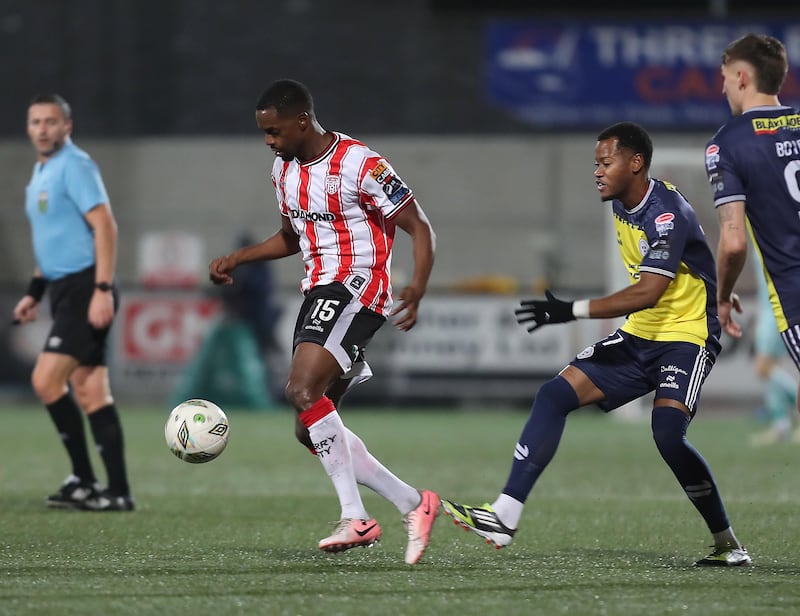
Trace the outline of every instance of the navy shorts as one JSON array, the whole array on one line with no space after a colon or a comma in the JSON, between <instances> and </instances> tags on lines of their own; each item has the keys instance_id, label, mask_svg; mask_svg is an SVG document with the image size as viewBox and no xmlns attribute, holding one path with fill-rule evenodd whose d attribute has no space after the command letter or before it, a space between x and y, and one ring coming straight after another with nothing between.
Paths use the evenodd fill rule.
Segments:
<instances>
[{"instance_id":1,"label":"navy shorts","mask_svg":"<svg viewBox=\"0 0 800 616\"><path fill-rule=\"evenodd\" d=\"M76 273L68 275L50 283L49 295L53 324L43 350L47 352L66 354L77 359L82 366L106 366L107 340L110 328L95 329L88 320L89 305L95 290L95 271L93 267ZM115 312L119 305L119 293L115 284L113 289Z\"/></svg>"},{"instance_id":2,"label":"navy shorts","mask_svg":"<svg viewBox=\"0 0 800 616\"><path fill-rule=\"evenodd\" d=\"M605 399L598 404L604 411L610 411L651 392L655 392L654 399L665 398L678 401L686 406L694 416L702 386L716 359L716 355L708 349L689 342L660 342L648 340L618 330L606 338L581 351L570 364L584 373L605 394Z\"/></svg>"},{"instance_id":3,"label":"navy shorts","mask_svg":"<svg viewBox=\"0 0 800 616\"><path fill-rule=\"evenodd\" d=\"M786 348L798 369L800 371L800 325L795 325L790 327L780 334Z\"/></svg>"},{"instance_id":4,"label":"navy shorts","mask_svg":"<svg viewBox=\"0 0 800 616\"><path fill-rule=\"evenodd\" d=\"M364 360L365 347L386 320L383 316L363 306L348 290L343 284L335 282L312 288L305 297L296 322L294 333L293 348L302 342L310 342L318 344L330 352L338 362L346 377L355 377L362 372L368 378L366 373L369 369Z\"/></svg>"}]
</instances>

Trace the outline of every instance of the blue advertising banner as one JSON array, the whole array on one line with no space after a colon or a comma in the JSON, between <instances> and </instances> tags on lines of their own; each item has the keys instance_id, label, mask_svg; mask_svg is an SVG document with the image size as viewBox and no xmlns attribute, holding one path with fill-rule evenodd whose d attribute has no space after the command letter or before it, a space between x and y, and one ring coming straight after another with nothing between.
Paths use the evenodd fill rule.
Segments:
<instances>
[{"instance_id":1,"label":"blue advertising banner","mask_svg":"<svg viewBox=\"0 0 800 616\"><path fill-rule=\"evenodd\" d=\"M489 24L487 35L487 92L489 101L538 128L597 128L624 119L638 122L648 127L674 130L718 127L730 117L730 111L721 90L720 64L723 50L729 42L748 32L766 33L783 40L789 57L790 71L780 97L783 104L800 105L800 24L707 22L614 22L578 23L558 21L494 21Z\"/></svg>"}]
</instances>

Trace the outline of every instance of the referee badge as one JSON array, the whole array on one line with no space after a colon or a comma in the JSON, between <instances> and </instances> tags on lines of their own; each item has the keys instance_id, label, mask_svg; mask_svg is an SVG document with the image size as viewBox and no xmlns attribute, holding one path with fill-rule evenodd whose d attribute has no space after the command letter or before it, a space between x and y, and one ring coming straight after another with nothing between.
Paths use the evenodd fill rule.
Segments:
<instances>
[{"instance_id":1,"label":"referee badge","mask_svg":"<svg viewBox=\"0 0 800 616\"><path fill-rule=\"evenodd\" d=\"M48 195L47 191L40 191L38 199L38 208L41 213L46 213L48 206Z\"/></svg>"}]
</instances>

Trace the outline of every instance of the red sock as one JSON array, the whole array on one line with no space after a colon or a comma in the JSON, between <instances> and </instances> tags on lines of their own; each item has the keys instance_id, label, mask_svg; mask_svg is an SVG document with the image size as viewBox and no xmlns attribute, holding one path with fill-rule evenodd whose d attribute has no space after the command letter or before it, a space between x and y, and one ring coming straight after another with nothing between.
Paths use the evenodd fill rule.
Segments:
<instances>
[{"instance_id":1,"label":"red sock","mask_svg":"<svg viewBox=\"0 0 800 616\"><path fill-rule=\"evenodd\" d=\"M336 409L332 401L328 397L323 396L309 407L305 410L299 413L299 417L305 426L309 427L323 418L330 413L336 411Z\"/></svg>"},{"instance_id":2,"label":"red sock","mask_svg":"<svg viewBox=\"0 0 800 616\"><path fill-rule=\"evenodd\" d=\"M330 413L336 410L331 400L325 396L323 396L309 407L309 408L299 414L299 417L306 427L309 427ZM313 446L307 448L312 455L318 455Z\"/></svg>"}]
</instances>

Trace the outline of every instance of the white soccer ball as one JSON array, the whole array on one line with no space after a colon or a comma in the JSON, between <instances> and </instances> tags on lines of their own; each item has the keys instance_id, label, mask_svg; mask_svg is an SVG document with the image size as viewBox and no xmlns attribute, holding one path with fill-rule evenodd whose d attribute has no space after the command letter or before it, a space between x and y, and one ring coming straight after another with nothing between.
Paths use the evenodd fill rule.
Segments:
<instances>
[{"instance_id":1,"label":"white soccer ball","mask_svg":"<svg viewBox=\"0 0 800 616\"><path fill-rule=\"evenodd\" d=\"M171 412L165 426L165 436L168 447L175 456L188 463L204 463L215 459L221 454L227 445L229 434L229 422L224 412L215 403L202 399L190 399L176 406Z\"/></svg>"}]
</instances>

